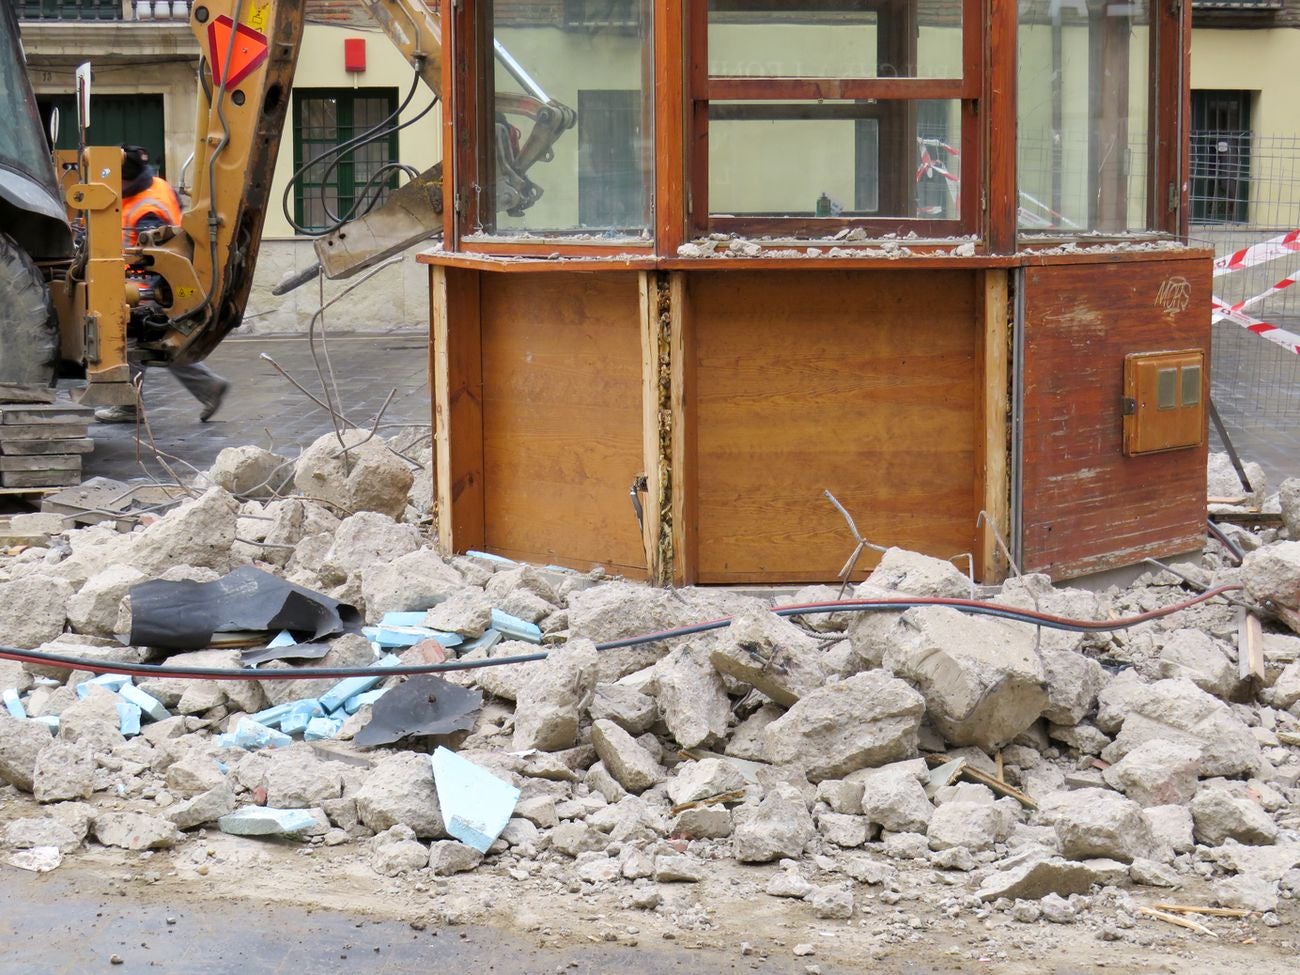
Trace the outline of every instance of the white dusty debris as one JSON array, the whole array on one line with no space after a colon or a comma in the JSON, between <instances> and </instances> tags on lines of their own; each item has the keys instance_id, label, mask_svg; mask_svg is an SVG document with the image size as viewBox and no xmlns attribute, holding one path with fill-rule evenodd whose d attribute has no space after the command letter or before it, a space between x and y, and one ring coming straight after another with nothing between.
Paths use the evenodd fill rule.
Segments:
<instances>
[{"instance_id":1,"label":"white dusty debris","mask_svg":"<svg viewBox=\"0 0 1300 975\"><path fill-rule=\"evenodd\" d=\"M164 661L169 669L242 666L240 650L125 647L113 637L131 628L130 588L148 579L211 581L246 563L356 607L353 631L322 636L317 656L259 663L268 680L231 683L163 672L134 679L38 662L0 662L0 773L5 857L44 870L92 845L184 858L203 830L246 838L288 835L383 877L449 885L484 871L569 892L613 891L637 911L678 911L685 891L708 888L722 864L812 923L873 923L907 899L954 917L1097 926L1115 940L1132 937L1137 898L1153 891L1196 889L1220 905L1285 916L1300 893L1300 606L1300 540L1290 540L1300 488L1287 481L1280 497L1287 528L1256 532L1242 567L1214 542L1188 571L1205 584L1240 583L1264 624L1262 678L1240 660L1238 607L1217 600L1124 628L1083 633L1035 627L1024 612L1110 621L1187 601L1195 591L1172 573L1148 572L1128 586L1093 592L1030 575L978 593L1015 619L971 616L946 605L780 617L769 611L781 599L694 588L672 592L592 573L528 566L480 553L444 559L410 516L411 467L380 438L321 438L293 464L259 449L223 452L205 491L130 534L94 527L54 535L49 546L0 559L0 623L6 644L122 665ZM854 595L971 599L973 583L951 563L892 548ZM503 784L482 820L444 814L431 755L439 745ZM481 661L542 651L546 659L410 679L383 673L399 662ZM372 748L363 743L401 688L421 719ZM726 617L731 627L602 651L597 644ZM377 667L371 677L285 679L286 668ZM443 726L424 722L458 693L466 709ZM835 592L811 587L793 598L824 602Z\"/></svg>"}]
</instances>

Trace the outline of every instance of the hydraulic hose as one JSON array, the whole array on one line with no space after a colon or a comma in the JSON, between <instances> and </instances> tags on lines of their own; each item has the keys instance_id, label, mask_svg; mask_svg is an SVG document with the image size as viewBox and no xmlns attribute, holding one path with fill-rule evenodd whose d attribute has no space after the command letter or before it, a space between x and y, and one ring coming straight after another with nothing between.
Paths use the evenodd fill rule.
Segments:
<instances>
[{"instance_id":1,"label":"hydraulic hose","mask_svg":"<svg viewBox=\"0 0 1300 975\"><path fill-rule=\"evenodd\" d=\"M184 667L99 660L0 646L0 659L102 673L123 674L138 677L251 681L304 680L430 674L526 663L546 659L548 651L489 658L451 660L434 664L405 664L389 667L365 667L305 668L264 670ZM1215 587L1186 600L1137 615L1104 621L1079 620L978 600L943 597L894 597L783 605L772 608L773 614L785 617L846 612L900 611L921 606L947 606L971 615L987 615L1038 626L1074 632L1106 632L1125 629L1175 613L1244 587L1235 584ZM596 644L598 652L637 646L729 627L732 616L705 622Z\"/></svg>"}]
</instances>

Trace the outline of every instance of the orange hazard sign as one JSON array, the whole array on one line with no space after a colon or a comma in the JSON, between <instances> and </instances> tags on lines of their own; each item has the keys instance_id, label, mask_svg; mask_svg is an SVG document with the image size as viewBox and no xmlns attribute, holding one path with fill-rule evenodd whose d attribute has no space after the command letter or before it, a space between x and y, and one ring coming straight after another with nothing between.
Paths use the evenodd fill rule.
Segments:
<instances>
[{"instance_id":1,"label":"orange hazard sign","mask_svg":"<svg viewBox=\"0 0 1300 975\"><path fill-rule=\"evenodd\" d=\"M268 56L267 36L243 24L236 26L230 17L223 15L214 19L208 26L208 51L214 86L220 86L223 80L223 70L227 73L224 82L227 87L235 86L260 66ZM229 52L229 66L224 65Z\"/></svg>"}]
</instances>

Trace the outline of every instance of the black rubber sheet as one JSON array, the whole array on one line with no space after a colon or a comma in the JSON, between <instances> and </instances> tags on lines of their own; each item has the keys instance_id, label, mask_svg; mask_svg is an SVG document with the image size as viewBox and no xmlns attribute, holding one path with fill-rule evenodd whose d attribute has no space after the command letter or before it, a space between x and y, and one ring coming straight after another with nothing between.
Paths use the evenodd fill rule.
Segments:
<instances>
[{"instance_id":1,"label":"black rubber sheet","mask_svg":"<svg viewBox=\"0 0 1300 975\"><path fill-rule=\"evenodd\" d=\"M148 581L130 589L132 617L130 645L180 651L209 648L215 634L248 631L290 631L300 642L312 643L343 632L359 632L362 621L356 609L324 595L286 581L253 566L244 566L211 583Z\"/></svg>"},{"instance_id":2,"label":"black rubber sheet","mask_svg":"<svg viewBox=\"0 0 1300 975\"><path fill-rule=\"evenodd\" d=\"M431 674L413 676L385 693L373 703L371 721L353 738L356 745L366 747L391 743L412 736L436 736L471 730L481 709L483 696L481 690L464 688Z\"/></svg>"}]
</instances>

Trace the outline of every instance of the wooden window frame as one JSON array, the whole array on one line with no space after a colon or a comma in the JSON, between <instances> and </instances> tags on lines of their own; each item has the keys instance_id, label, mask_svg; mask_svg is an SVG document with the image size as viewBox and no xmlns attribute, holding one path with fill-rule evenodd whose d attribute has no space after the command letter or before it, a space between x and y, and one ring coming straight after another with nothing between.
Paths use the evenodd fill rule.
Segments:
<instances>
[{"instance_id":1,"label":"wooden window frame","mask_svg":"<svg viewBox=\"0 0 1300 975\"><path fill-rule=\"evenodd\" d=\"M921 238L947 238L980 234L980 209L985 170L981 162L980 109L986 95L982 86L987 15L985 0L962 0L962 76L958 78L860 78L711 76L708 71L708 0L683 0L688 14L689 60L687 75L690 159L688 236L699 236L715 232L824 240L847 228L862 228L873 236L914 233ZM878 216L805 217L801 216L710 216L708 205L708 148L709 106L712 101L832 100L874 100L880 104L932 100L960 102L960 133L958 139L964 186L956 219L937 220L920 217Z\"/></svg>"},{"instance_id":2,"label":"wooden window frame","mask_svg":"<svg viewBox=\"0 0 1300 975\"><path fill-rule=\"evenodd\" d=\"M386 112L390 114L398 108L399 96L397 88L390 86L372 86L353 88L333 86L294 88L292 95L293 121L291 133L293 164L295 171L308 161L311 154L306 150L310 144L313 153L328 144L321 140L305 140L303 135L305 123L303 103L332 97L348 104L349 126L353 133L335 143L339 144L359 134L352 114L357 98L385 98ZM309 195L318 191L323 184L310 180L304 172L302 176L295 184L292 203L295 223L308 227L306 207ZM358 183L352 175L354 165L350 153L337 167L338 206L342 207L345 198L342 192L344 184L343 176L346 172L351 189L346 199L354 202ZM387 136L389 160L399 159L399 134L394 128ZM394 171L386 181L389 192L397 188L397 175ZM323 233L329 228L311 227L314 232Z\"/></svg>"},{"instance_id":3,"label":"wooden window frame","mask_svg":"<svg viewBox=\"0 0 1300 975\"><path fill-rule=\"evenodd\" d=\"M458 193L484 171L483 150L490 145L479 108L489 90L483 81L492 58L474 40L491 36L490 3L481 0L439 5L447 56L443 58L444 116L444 250L460 253L543 258L622 258L628 265L643 258L674 260L679 246L695 237L721 229L752 235L776 235L815 242L848 227L861 227L873 235L912 230L919 236L974 236L979 256L1012 255L1077 239L1077 235L1022 233L1017 226L1017 153L1018 13L1016 0L963 0L962 75L960 79L709 78L707 66L707 0L655 0L645 85L652 94L653 152L652 241L646 245L566 242L561 234L541 241L463 241L472 228L470 207L457 208ZM937 221L920 218L707 218L707 109L712 98L742 101L780 98L875 99L882 101L941 99L961 102L959 143L964 187L958 219ZM1191 5L1152 4L1153 60L1150 85L1148 195L1150 236L1188 236L1190 155L1184 133L1191 117L1188 63L1191 39Z\"/></svg>"}]
</instances>

